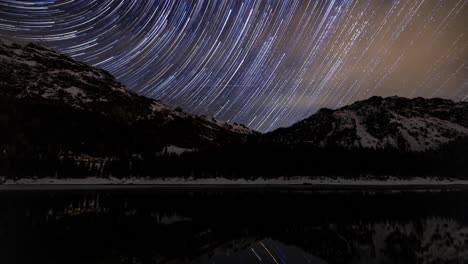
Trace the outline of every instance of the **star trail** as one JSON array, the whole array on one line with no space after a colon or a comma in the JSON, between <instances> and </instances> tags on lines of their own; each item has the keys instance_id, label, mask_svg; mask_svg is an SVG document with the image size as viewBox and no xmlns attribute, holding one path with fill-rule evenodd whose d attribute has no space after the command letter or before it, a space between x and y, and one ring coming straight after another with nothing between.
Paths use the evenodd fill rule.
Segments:
<instances>
[{"instance_id":1,"label":"star trail","mask_svg":"<svg viewBox=\"0 0 468 264\"><path fill-rule=\"evenodd\" d=\"M135 92L181 107L188 112L210 115L220 119L244 124L259 131L269 131L278 127L287 126L312 114L321 107L336 108L373 95L417 97L439 97L468 101L468 0L416 0L412 1L362 0L351 1L267 0L166 0L64 0L24 1L0 0L0 37L15 42L42 42L77 59L107 70Z\"/></svg>"}]
</instances>

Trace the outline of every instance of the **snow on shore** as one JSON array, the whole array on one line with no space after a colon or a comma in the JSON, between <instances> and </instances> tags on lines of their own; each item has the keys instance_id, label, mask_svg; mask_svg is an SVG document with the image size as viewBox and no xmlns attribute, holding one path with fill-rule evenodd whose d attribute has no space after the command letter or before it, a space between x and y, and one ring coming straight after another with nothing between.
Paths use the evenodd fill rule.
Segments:
<instances>
[{"instance_id":1,"label":"snow on shore","mask_svg":"<svg viewBox=\"0 0 468 264\"><path fill-rule=\"evenodd\" d=\"M409 179L400 179L389 176L386 180L369 178L355 179L334 178L322 177L317 178L303 177L282 178L268 179L260 178L251 180L239 179L236 180L223 178L194 179L190 178L168 178L162 179L140 178L127 178L123 179L113 178L109 178L87 177L88 178L74 179L70 178L66 179L45 178L35 179L22 179L14 180L8 179L2 182L5 185L16 185L23 184L40 185L44 184L51 185L55 184L62 185L68 184L75 185L110 184L121 185L130 184L143 185L147 184L156 185L222 185L300 185L304 184L319 185L410 185L468 185L468 180L450 179L425 178L417 177Z\"/></svg>"}]
</instances>

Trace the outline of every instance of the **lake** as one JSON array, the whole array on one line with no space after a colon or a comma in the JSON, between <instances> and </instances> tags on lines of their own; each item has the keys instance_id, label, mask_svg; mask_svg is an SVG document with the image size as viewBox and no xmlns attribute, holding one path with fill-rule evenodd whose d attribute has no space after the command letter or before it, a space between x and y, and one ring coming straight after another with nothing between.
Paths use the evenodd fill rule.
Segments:
<instances>
[{"instance_id":1,"label":"lake","mask_svg":"<svg viewBox=\"0 0 468 264\"><path fill-rule=\"evenodd\" d=\"M207 189L199 188L168 188L108 189L1 191L0 196L0 263L205 263L435 263L468 263L468 191L462 189L421 191L370 189L366 191L272 188L220 188Z\"/></svg>"}]
</instances>

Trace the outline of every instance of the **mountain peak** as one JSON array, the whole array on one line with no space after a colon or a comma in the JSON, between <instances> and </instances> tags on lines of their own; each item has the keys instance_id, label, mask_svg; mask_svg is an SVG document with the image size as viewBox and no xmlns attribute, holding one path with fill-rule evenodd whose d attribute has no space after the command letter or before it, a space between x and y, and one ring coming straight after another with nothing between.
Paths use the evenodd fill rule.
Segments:
<instances>
[{"instance_id":1,"label":"mountain peak","mask_svg":"<svg viewBox=\"0 0 468 264\"><path fill-rule=\"evenodd\" d=\"M70 120L74 117L80 119L90 115L96 119L105 119L109 121L107 130L112 134L119 133L113 129L144 130L145 136L140 135L141 140L155 141L160 145L179 145L180 147L197 148L204 145L225 143L242 138L255 132L246 127L196 115L184 112L180 108L168 105L156 100L141 96L127 88L106 71L75 60L42 44L33 43L22 45L1 40L0 46L0 100L19 112L24 110L24 120L28 120L28 115L39 115L42 124L51 116L42 116L41 109L54 109L68 113L71 117L61 117L65 123L69 123L72 128L77 122L86 131L86 120ZM62 129L61 124L54 124L51 119L49 124L58 130ZM7 116L16 116L16 112L3 113ZM91 133L94 128L90 127L87 133ZM135 134L129 130L126 134ZM87 138L95 137L90 134ZM111 130L115 124L119 125ZM96 124L104 123L96 121Z\"/></svg>"},{"instance_id":2,"label":"mountain peak","mask_svg":"<svg viewBox=\"0 0 468 264\"><path fill-rule=\"evenodd\" d=\"M275 141L281 142L314 144L318 146L336 145L344 147L389 148L396 148L414 151L421 151L434 148L459 138L468 137L468 102L455 102L451 100L436 98L427 99L419 97L412 99L395 96L385 98L374 96L368 99L356 102L336 110L320 110L315 114L287 128L281 128L266 135Z\"/></svg>"}]
</instances>

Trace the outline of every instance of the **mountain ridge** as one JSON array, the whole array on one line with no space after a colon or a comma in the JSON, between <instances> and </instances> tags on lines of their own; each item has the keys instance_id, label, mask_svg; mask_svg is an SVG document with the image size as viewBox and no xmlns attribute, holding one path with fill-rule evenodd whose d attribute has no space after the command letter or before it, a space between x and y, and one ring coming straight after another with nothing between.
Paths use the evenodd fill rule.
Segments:
<instances>
[{"instance_id":1,"label":"mountain ridge","mask_svg":"<svg viewBox=\"0 0 468 264\"><path fill-rule=\"evenodd\" d=\"M96 152L96 147L91 146L100 144L100 140L111 147L110 137L117 141L112 144L134 144L139 146L135 149L131 147L123 152L135 152L149 151L144 140L156 150L171 145L189 148L200 148L210 145L217 145L234 142L242 142L248 136L257 133L242 125L221 121L209 117L186 113L181 108L168 105L156 100L139 95L129 90L106 71L75 60L41 44L31 44L21 45L0 40L0 99L2 103L0 110L0 125L7 135L3 140L3 145L29 144L54 145L61 148L65 145L73 146L74 151L78 151L80 145L86 145L86 151ZM42 131L40 135L30 130ZM101 134L94 136L92 130Z\"/></svg>"},{"instance_id":2,"label":"mountain ridge","mask_svg":"<svg viewBox=\"0 0 468 264\"><path fill-rule=\"evenodd\" d=\"M375 96L335 109L322 108L312 115L286 128L280 128L262 135L242 125L226 122L203 116L186 113L180 107L170 106L159 101L142 96L129 90L106 71L75 60L42 44L32 43L21 45L0 40L0 61L4 65L0 68L1 84L0 96L7 104L16 108L25 105L44 105L60 109L72 107L66 111L81 111L87 115L96 114L111 118L115 122L124 122L119 126L131 126L126 133L131 134L130 129L141 130L147 140L157 139L159 145L198 148L206 144L218 145L226 143L243 142L247 137L260 138L269 142L283 144L312 144L322 147L330 146L376 148L398 148L414 151L424 151L458 139L468 136L468 102L454 102L448 99L432 98L405 98L396 96L383 98ZM12 113L6 113L7 118Z\"/></svg>"},{"instance_id":3,"label":"mountain ridge","mask_svg":"<svg viewBox=\"0 0 468 264\"><path fill-rule=\"evenodd\" d=\"M378 96L373 96L368 99L356 102L335 110L324 108L309 117L286 128L281 128L265 134L267 140L278 143L288 143L292 144L303 143L315 144L319 146L325 146L334 145L343 147L392 148L400 148L413 151L422 151L434 148L459 138L468 137L468 102L457 102L447 99L435 98L427 99L419 97L410 99L396 96L383 98Z\"/></svg>"},{"instance_id":4,"label":"mountain ridge","mask_svg":"<svg viewBox=\"0 0 468 264\"><path fill-rule=\"evenodd\" d=\"M168 105L158 100L149 98L139 95L128 89L114 78L111 74L106 71L75 60L57 51L42 44L30 43L23 46L15 43L10 43L0 40L0 58L4 63L6 59L13 60L19 64L27 65L26 70L36 70L39 74L31 76L37 79L31 82L25 80L16 85L21 85L26 89L9 92L17 92L16 97L23 97L35 95L40 96L46 99L65 100L71 105L78 108L93 109L98 104L105 104L109 99L113 99L115 103L122 103L118 106L128 111L130 113L135 112L136 107L132 108L125 104L125 99L131 99L142 105L134 118L134 120L147 118L159 111L165 111L169 114L197 116L211 121L212 119L205 116L185 113L180 107ZM25 68L15 69L14 67L7 72L2 72L3 77L11 76L10 78L24 77L24 75L19 76ZM230 123L232 127L243 133L251 133L252 131L244 126L234 123ZM218 121L214 122L221 126L227 125L228 122ZM69 87L60 87L61 82L68 82L64 84ZM51 88L51 81L57 81L61 81L53 84ZM76 86L86 86L85 89ZM14 71L19 70L19 75Z\"/></svg>"},{"instance_id":5,"label":"mountain ridge","mask_svg":"<svg viewBox=\"0 0 468 264\"><path fill-rule=\"evenodd\" d=\"M315 114L289 127L262 134L242 126L183 112L181 108L170 106L155 100L141 96L127 89L107 72L79 62L42 45L30 44L24 46L0 42L0 149L0 174L15 179L25 177L80 178L88 176L126 178L148 177L152 178L181 177L205 178L209 177L244 178L252 177L329 176L360 177L368 175L408 177L412 176L431 177L466 177L466 151L468 144L468 103L441 99L386 97L372 97L335 110L321 109Z\"/></svg>"}]
</instances>

